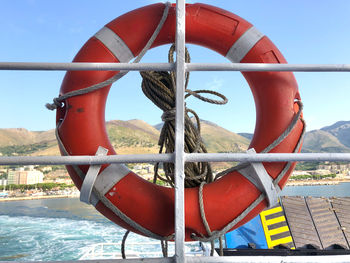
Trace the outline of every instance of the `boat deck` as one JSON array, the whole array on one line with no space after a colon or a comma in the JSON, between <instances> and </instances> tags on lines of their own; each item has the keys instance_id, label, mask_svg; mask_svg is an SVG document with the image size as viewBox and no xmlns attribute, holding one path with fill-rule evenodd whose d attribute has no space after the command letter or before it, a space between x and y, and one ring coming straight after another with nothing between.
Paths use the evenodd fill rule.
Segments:
<instances>
[{"instance_id":1,"label":"boat deck","mask_svg":"<svg viewBox=\"0 0 350 263\"><path fill-rule=\"evenodd\" d=\"M286 217L289 228L296 248L302 248L311 245L319 249L332 249L338 247L338 248L349 249L350 243L349 244L350 209L350 198L329 198L301 197L282 197L281 201Z\"/></svg>"},{"instance_id":2,"label":"boat deck","mask_svg":"<svg viewBox=\"0 0 350 263\"><path fill-rule=\"evenodd\" d=\"M255 248L261 252L262 250L281 249L288 250L297 255L297 251L290 250L303 250L324 251L334 250L338 251L342 250L346 253L350 253L350 197L343 198L335 197L330 198L295 196L285 196L280 198L279 204L260 213L253 221L255 225L249 223L231 232L226 234L226 242L228 249L235 250Z\"/></svg>"}]
</instances>

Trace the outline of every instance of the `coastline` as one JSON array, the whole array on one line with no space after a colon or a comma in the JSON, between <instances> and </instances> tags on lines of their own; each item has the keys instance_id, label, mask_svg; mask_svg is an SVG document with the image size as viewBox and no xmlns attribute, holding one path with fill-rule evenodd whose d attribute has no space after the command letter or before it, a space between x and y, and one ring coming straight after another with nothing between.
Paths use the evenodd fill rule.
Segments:
<instances>
[{"instance_id":1,"label":"coastline","mask_svg":"<svg viewBox=\"0 0 350 263\"><path fill-rule=\"evenodd\" d=\"M337 184L350 182L350 179L326 179L328 180L322 179L324 180L289 180L286 185L287 186L307 186L324 185L337 185Z\"/></svg>"},{"instance_id":2,"label":"coastline","mask_svg":"<svg viewBox=\"0 0 350 263\"><path fill-rule=\"evenodd\" d=\"M289 180L286 185L287 186L309 186L328 185L337 185L341 183L350 183L350 179L329 179L325 180ZM52 195L40 195L28 196L8 197L0 198L0 202L20 201L25 200L30 200L47 199L68 198L79 198L79 192L74 194Z\"/></svg>"},{"instance_id":3,"label":"coastline","mask_svg":"<svg viewBox=\"0 0 350 263\"><path fill-rule=\"evenodd\" d=\"M26 196L16 197L0 198L0 202L14 201L29 200L46 199L66 198L79 198L79 195L74 194L72 195L52 195L34 196Z\"/></svg>"}]
</instances>

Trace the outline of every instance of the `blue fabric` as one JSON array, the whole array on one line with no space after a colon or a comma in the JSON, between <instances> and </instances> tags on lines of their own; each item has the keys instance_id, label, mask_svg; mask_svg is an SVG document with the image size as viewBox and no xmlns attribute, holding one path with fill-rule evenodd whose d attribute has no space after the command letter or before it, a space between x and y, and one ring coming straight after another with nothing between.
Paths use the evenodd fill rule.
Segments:
<instances>
[{"instance_id":1,"label":"blue fabric","mask_svg":"<svg viewBox=\"0 0 350 263\"><path fill-rule=\"evenodd\" d=\"M260 217L260 214L253 219L237 229L234 230L225 234L226 244L226 248L237 249L248 248L248 243L254 243L257 249L266 249L268 248L263 228Z\"/></svg>"}]
</instances>

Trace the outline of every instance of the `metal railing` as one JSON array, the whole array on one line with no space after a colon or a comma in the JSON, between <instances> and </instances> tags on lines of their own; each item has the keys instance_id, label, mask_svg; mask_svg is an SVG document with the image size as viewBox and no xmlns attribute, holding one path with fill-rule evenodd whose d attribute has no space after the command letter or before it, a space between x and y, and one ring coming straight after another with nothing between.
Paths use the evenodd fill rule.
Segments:
<instances>
[{"instance_id":1,"label":"metal railing","mask_svg":"<svg viewBox=\"0 0 350 263\"><path fill-rule=\"evenodd\" d=\"M79 260L104 259L122 259L120 250L122 242L117 243L98 243L88 248L88 250L81 256ZM162 257L161 246L160 242L156 241L150 242L137 242L127 243L125 254L127 259L134 258L139 258ZM185 249L186 256L201 256L210 254L210 246L205 246L199 242L187 242ZM169 256L173 256L175 252L174 244L169 243L168 252Z\"/></svg>"},{"instance_id":2,"label":"metal railing","mask_svg":"<svg viewBox=\"0 0 350 263\"><path fill-rule=\"evenodd\" d=\"M176 143L175 152L171 154L149 154L105 156L0 156L0 165L16 164L20 165L37 164L64 164L68 165L77 164L87 165L111 163L166 162L175 162L175 258L135 259L125 260L129 262L244 262L348 262L349 258L345 256L285 257L269 257L265 256L241 257L185 257L184 201L184 168L185 162L211 161L212 162L227 161L250 162L279 162L284 161L288 162L301 161L350 161L350 153L293 153L289 154L267 153L262 154L240 153L217 153L203 154L195 153L189 154L184 152L184 112L185 73L189 71L266 71L333 72L350 72L350 64L333 64L329 65L311 64L293 64L221 63L217 64L213 63L185 63L185 0L176 0L176 63L139 63L135 64L123 63L48 63L0 62L0 70L42 70L46 71L59 70L88 70L115 71L123 70L134 71L145 70L166 71L175 70L177 91L176 102ZM64 263L73 261L60 261Z\"/></svg>"},{"instance_id":3,"label":"metal railing","mask_svg":"<svg viewBox=\"0 0 350 263\"><path fill-rule=\"evenodd\" d=\"M99 71L117 71L121 70L134 71L150 70L159 71L170 71L176 69L176 63L136 63L132 64L128 63L87 63L83 62L67 63L34 62L0 62L0 70L23 70L60 71L92 71L90 70ZM267 64L263 63L184 63L184 70L186 71L277 71L281 72L283 71L306 72L350 72L350 64L275 64L271 63Z\"/></svg>"}]
</instances>

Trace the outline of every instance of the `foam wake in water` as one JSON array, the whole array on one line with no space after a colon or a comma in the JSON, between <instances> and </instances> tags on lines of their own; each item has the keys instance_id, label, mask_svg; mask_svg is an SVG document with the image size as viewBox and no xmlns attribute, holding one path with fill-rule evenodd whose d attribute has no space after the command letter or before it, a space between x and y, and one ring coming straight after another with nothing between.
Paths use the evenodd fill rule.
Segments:
<instances>
[{"instance_id":1,"label":"foam wake in water","mask_svg":"<svg viewBox=\"0 0 350 263\"><path fill-rule=\"evenodd\" d=\"M89 220L79 220L67 218L34 217L26 216L14 216L0 215L0 260L68 260L74 260L79 259L89 246L97 243L106 242L120 242L125 231L117 226L109 222L100 222ZM128 242L141 242L150 240L136 235L132 235L128 238Z\"/></svg>"}]
</instances>

